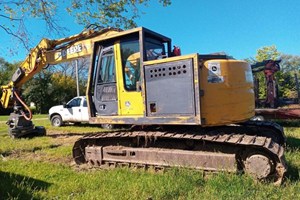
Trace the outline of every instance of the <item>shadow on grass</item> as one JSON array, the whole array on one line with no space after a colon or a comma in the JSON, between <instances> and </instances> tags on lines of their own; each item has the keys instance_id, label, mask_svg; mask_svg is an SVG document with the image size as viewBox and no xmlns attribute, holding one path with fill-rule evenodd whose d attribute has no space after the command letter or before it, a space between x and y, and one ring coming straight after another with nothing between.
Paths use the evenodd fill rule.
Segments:
<instances>
[{"instance_id":1,"label":"shadow on grass","mask_svg":"<svg viewBox=\"0 0 300 200\"><path fill-rule=\"evenodd\" d=\"M24 176L11 173L3 172L0 171L0 199L41 199L37 196L32 194L38 191L42 190L46 190L51 184L43 181Z\"/></svg>"},{"instance_id":2,"label":"shadow on grass","mask_svg":"<svg viewBox=\"0 0 300 200\"><path fill-rule=\"evenodd\" d=\"M286 176L290 181L294 182L298 182L300 180L299 173L299 167L294 165L290 163L286 163L288 164L288 170L286 174ZM300 139L288 136L287 139L287 150L291 152L292 153L297 153L299 151L300 147Z\"/></svg>"},{"instance_id":3,"label":"shadow on grass","mask_svg":"<svg viewBox=\"0 0 300 200\"><path fill-rule=\"evenodd\" d=\"M286 174L285 173L285 177L291 181L292 182L299 182L300 178L299 175L299 171L300 169L297 167L289 163L288 164L288 170Z\"/></svg>"},{"instance_id":4,"label":"shadow on grass","mask_svg":"<svg viewBox=\"0 0 300 200\"><path fill-rule=\"evenodd\" d=\"M293 137L289 136L287 138L287 142L286 142L288 150L293 151L291 152L295 151L299 151L300 147L300 139L298 138Z\"/></svg>"}]
</instances>

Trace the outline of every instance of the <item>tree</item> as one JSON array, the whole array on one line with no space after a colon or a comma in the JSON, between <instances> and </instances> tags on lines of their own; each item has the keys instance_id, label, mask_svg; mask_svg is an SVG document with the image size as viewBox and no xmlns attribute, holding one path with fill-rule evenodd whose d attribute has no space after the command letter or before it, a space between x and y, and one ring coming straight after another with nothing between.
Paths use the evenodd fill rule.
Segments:
<instances>
[{"instance_id":1,"label":"tree","mask_svg":"<svg viewBox=\"0 0 300 200\"><path fill-rule=\"evenodd\" d=\"M281 54L281 60L282 58L281 67L282 71L287 72L289 71L290 72L298 73L300 69L300 56L291 55L285 54Z\"/></svg>"},{"instance_id":2,"label":"tree","mask_svg":"<svg viewBox=\"0 0 300 200\"><path fill-rule=\"evenodd\" d=\"M150 0L69 0L63 0L59 1L55 0L9 0L0 2L0 28L12 36L16 38L28 49L28 30L25 23L34 18L41 20L46 26L48 34L52 33L60 35L60 34L65 28L67 26L58 22L60 12L67 12L76 19L78 23L83 25L94 24L101 26L110 26L127 29L136 26L135 20L140 16L140 8L143 6L148 6ZM171 0L158 0L158 2L164 6L167 6L171 4Z\"/></svg>"},{"instance_id":3,"label":"tree","mask_svg":"<svg viewBox=\"0 0 300 200\"><path fill-rule=\"evenodd\" d=\"M59 72L55 72L54 74L53 72L51 79L52 97L56 104L60 104L67 101L76 96L76 83L74 78L70 76L66 75L63 74Z\"/></svg>"},{"instance_id":4,"label":"tree","mask_svg":"<svg viewBox=\"0 0 300 200\"><path fill-rule=\"evenodd\" d=\"M300 56L291 55L285 54L281 54L281 58L282 60L280 64L283 75L279 81L279 83L282 89L282 95L283 97L292 98L297 98L298 92L297 92L295 76L297 76L299 80L299 78L300 72L299 74L300 64Z\"/></svg>"},{"instance_id":5,"label":"tree","mask_svg":"<svg viewBox=\"0 0 300 200\"><path fill-rule=\"evenodd\" d=\"M68 76L66 75L73 77L75 80L76 76L76 60L74 60L74 61L62 63L57 65L51 66L49 69L54 72L60 72L66 76ZM80 80L86 82L87 82L88 76L88 71L90 64L90 57L83 57L85 58L81 58L77 59L78 72Z\"/></svg>"},{"instance_id":6,"label":"tree","mask_svg":"<svg viewBox=\"0 0 300 200\"><path fill-rule=\"evenodd\" d=\"M279 53L275 45L271 45L273 46L266 46L261 48L257 50L257 53L255 57L256 61L259 62L266 60L275 60L279 58L280 56L280 51Z\"/></svg>"},{"instance_id":7,"label":"tree","mask_svg":"<svg viewBox=\"0 0 300 200\"><path fill-rule=\"evenodd\" d=\"M12 76L16 68L18 67L19 63L15 63L13 64L6 61L5 59L1 58L0 59L0 86L8 84L11 79ZM0 114L2 115L6 115L8 114L13 111L10 109L3 109L0 105ZM2 95L2 90L0 90L0 98Z\"/></svg>"},{"instance_id":8,"label":"tree","mask_svg":"<svg viewBox=\"0 0 300 200\"><path fill-rule=\"evenodd\" d=\"M17 67L19 64L20 63L15 63L13 64L8 62L2 58L0 58L0 85L4 85L8 83L10 80L13 74L17 68Z\"/></svg>"},{"instance_id":9,"label":"tree","mask_svg":"<svg viewBox=\"0 0 300 200\"><path fill-rule=\"evenodd\" d=\"M36 105L36 111L39 113L47 113L50 107L66 102L75 96L76 96L76 84L75 80L72 76L64 74L60 72L55 72L53 73L48 70L43 70L32 79L26 83L24 89L23 96L28 106L30 102L34 102ZM85 90L85 85L80 84L81 94L84 94Z\"/></svg>"},{"instance_id":10,"label":"tree","mask_svg":"<svg viewBox=\"0 0 300 200\"><path fill-rule=\"evenodd\" d=\"M54 102L52 97L51 78L51 73L50 73L46 71L42 71L38 74L32 79L26 83L24 88L25 88L22 94L24 99L26 100L26 104L29 105L30 102L34 102L36 106L36 112L40 113L44 113L48 112L48 109L52 106Z\"/></svg>"}]
</instances>

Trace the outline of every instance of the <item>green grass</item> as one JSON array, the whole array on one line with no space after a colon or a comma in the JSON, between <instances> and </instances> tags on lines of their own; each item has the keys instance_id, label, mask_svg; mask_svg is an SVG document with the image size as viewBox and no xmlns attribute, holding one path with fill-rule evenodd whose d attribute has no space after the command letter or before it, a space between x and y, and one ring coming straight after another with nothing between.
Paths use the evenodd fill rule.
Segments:
<instances>
[{"instance_id":1,"label":"green grass","mask_svg":"<svg viewBox=\"0 0 300 200\"><path fill-rule=\"evenodd\" d=\"M44 117L37 118L35 117L33 122L37 125L42 125L46 127L48 132L47 136L28 139L13 140L7 136L5 123L0 124L0 199L300 199L300 128L295 124L286 124L285 131L287 138L287 142L286 159L289 167L286 179L283 185L279 187L274 186L268 183L258 183L245 175L239 175L223 173L215 174L203 177L203 173L195 170L179 169L172 169L163 173L159 172L135 170L125 168L108 170L100 169L89 169L76 166L72 160L71 150L74 142L86 132L93 132L102 130L98 127L85 125L77 126L68 126L57 128L51 127L49 120Z\"/></svg>"},{"instance_id":2,"label":"green grass","mask_svg":"<svg viewBox=\"0 0 300 200\"><path fill-rule=\"evenodd\" d=\"M48 118L48 115L46 114L36 114L38 115L34 115L34 119L40 119L43 118L41 119ZM0 116L0 121L7 121L9 117L10 116Z\"/></svg>"}]
</instances>

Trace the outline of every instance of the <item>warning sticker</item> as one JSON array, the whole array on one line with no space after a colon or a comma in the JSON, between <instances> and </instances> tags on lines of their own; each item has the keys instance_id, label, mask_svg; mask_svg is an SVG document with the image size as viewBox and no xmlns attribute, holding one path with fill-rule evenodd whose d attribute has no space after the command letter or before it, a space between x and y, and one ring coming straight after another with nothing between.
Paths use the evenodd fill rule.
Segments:
<instances>
[{"instance_id":1,"label":"warning sticker","mask_svg":"<svg viewBox=\"0 0 300 200\"><path fill-rule=\"evenodd\" d=\"M208 65L208 82L211 83L220 83L224 82L224 78L225 77L221 76L221 66L219 62L209 62Z\"/></svg>"}]
</instances>

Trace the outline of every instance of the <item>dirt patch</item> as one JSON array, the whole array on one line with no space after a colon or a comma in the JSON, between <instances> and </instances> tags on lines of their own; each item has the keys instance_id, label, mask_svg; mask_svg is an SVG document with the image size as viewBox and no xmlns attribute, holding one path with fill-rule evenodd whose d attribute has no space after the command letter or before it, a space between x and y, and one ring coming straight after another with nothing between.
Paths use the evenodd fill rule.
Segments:
<instances>
[{"instance_id":1,"label":"dirt patch","mask_svg":"<svg viewBox=\"0 0 300 200\"><path fill-rule=\"evenodd\" d=\"M45 162L57 164L60 163L58 164L72 165L70 164L74 161L73 160L72 156L60 156L50 155L46 152L40 151L30 152L18 150L19 151L13 151L8 154L4 156L2 156L3 160L16 159L23 160L27 160L25 161L31 160Z\"/></svg>"}]
</instances>

